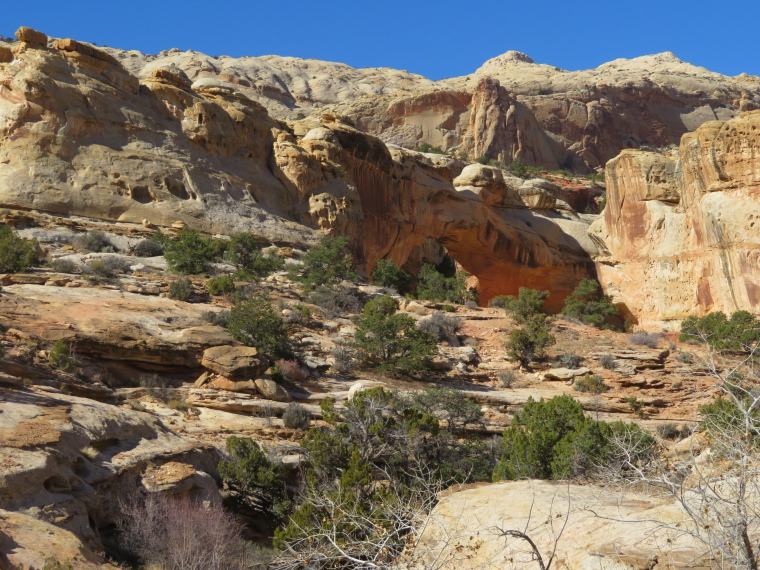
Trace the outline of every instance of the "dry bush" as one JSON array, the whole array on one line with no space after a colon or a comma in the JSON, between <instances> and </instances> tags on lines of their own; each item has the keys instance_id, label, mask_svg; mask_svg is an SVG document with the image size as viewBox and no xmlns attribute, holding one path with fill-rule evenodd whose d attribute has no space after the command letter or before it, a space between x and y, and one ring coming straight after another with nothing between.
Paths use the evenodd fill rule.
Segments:
<instances>
[{"instance_id":1,"label":"dry bush","mask_svg":"<svg viewBox=\"0 0 760 570\"><path fill-rule=\"evenodd\" d=\"M289 381L297 384L302 383L309 379L309 374L294 360L288 360L282 359L278 361L278 366L284 378Z\"/></svg>"},{"instance_id":2,"label":"dry bush","mask_svg":"<svg viewBox=\"0 0 760 570\"><path fill-rule=\"evenodd\" d=\"M629 335L629 340L632 344L640 346L645 346L649 348L657 348L658 345L663 335L656 333L651 333L644 331L640 331Z\"/></svg>"},{"instance_id":3,"label":"dry bush","mask_svg":"<svg viewBox=\"0 0 760 570\"><path fill-rule=\"evenodd\" d=\"M242 540L242 525L218 504L205 505L186 497L175 497L160 495L148 495L144 500L121 504L122 516L119 522L124 547L133 554L146 566L170 570L241 570L249 568L255 561Z\"/></svg>"}]
</instances>

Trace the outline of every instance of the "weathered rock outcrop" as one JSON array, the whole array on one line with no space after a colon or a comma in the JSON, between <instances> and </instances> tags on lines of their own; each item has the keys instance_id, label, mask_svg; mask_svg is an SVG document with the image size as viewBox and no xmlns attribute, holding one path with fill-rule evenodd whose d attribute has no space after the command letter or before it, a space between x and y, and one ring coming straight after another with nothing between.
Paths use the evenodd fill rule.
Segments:
<instances>
[{"instance_id":1,"label":"weathered rock outcrop","mask_svg":"<svg viewBox=\"0 0 760 570\"><path fill-rule=\"evenodd\" d=\"M638 148L643 145L662 146L677 142L681 135L710 120L725 120L742 111L760 108L760 78L744 74L730 78L684 62L668 53L612 61L590 70L566 71L550 65L538 64L526 55L512 50L492 59L470 75L436 81L402 71L385 68L355 69L343 64L274 56L236 58L207 56L198 52L173 49L154 56L134 51L108 50L136 75L144 79L163 66L184 70L196 85L226 86L264 105L276 117L291 120L330 109L388 143L414 148L421 142L510 162L514 158L545 167L597 168L626 148Z\"/></svg>"},{"instance_id":2,"label":"weathered rock outcrop","mask_svg":"<svg viewBox=\"0 0 760 570\"><path fill-rule=\"evenodd\" d=\"M476 177L462 172L465 163L438 155L427 155L392 147L329 114L295 123L291 127L273 120L262 107L228 84L175 67L152 67L141 83L112 54L73 40L53 40L51 48L26 42L13 46L13 63L0 66L0 206L86 216L102 219L168 225L178 220L192 227L224 233L248 229L273 240L300 242L314 239L313 229L352 236L355 256L370 271L380 257L417 267L432 240L445 247L479 281L484 303L495 294L515 293L520 285L553 290L549 306L556 309L580 279L589 275L589 254L595 248L585 234L590 218L553 211L554 199L531 186L534 197L513 179L505 180L496 169L479 169ZM503 95L495 83L495 97ZM484 121L493 111L484 109Z\"/></svg>"},{"instance_id":3,"label":"weathered rock outcrop","mask_svg":"<svg viewBox=\"0 0 760 570\"><path fill-rule=\"evenodd\" d=\"M711 560L703 555L708 549L686 533L665 530L656 521L684 521L686 513L666 499L631 493L624 495L590 485L568 485L544 481L517 481L479 486L454 493L444 498L435 508L414 553L415 558L436 562L437 567L460 570L489 568L507 570L536 567L529 544L520 538L500 536L500 530L516 530L526 533L533 541L546 562L553 551L555 538L559 537L552 567L561 569L612 568L623 570L682 568L700 569L710 567Z\"/></svg>"},{"instance_id":4,"label":"weathered rock outcrop","mask_svg":"<svg viewBox=\"0 0 760 570\"><path fill-rule=\"evenodd\" d=\"M277 125L262 106L226 87L200 86L193 91L171 70L158 70L141 83L115 57L87 44L68 39L54 41L51 48L24 40L12 46L13 62L0 64L0 205L107 219L168 225L177 220L208 231L227 232L234 228L257 230L276 239L308 239L309 231L277 216L288 215L296 200L268 166Z\"/></svg>"},{"instance_id":5,"label":"weathered rock outcrop","mask_svg":"<svg viewBox=\"0 0 760 570\"><path fill-rule=\"evenodd\" d=\"M760 312L760 234L756 226L760 221L760 111L752 111L725 122L710 121L682 138L679 151L668 156L650 152L626 151L607 165L607 206L601 218L592 225L591 235L600 247L597 271L608 292L635 317L643 328L663 325L674 327L689 315L703 315L712 311L733 312L740 309Z\"/></svg>"},{"instance_id":6,"label":"weathered rock outcrop","mask_svg":"<svg viewBox=\"0 0 760 570\"><path fill-rule=\"evenodd\" d=\"M142 479L151 465L173 461L185 464L184 488L171 487L168 492L185 492L205 497L211 492L205 476L190 477L191 469L214 475L220 457L215 448L169 431L152 415L42 389L12 390L0 388L0 512L16 511L37 521L25 523L16 521L20 515L0 515L3 552L14 562L43 560L52 554L70 558L77 568L95 568L102 548L100 532L112 526L119 513L119 501L127 501L144 485ZM28 525L42 532L47 524L58 528L49 540L63 545L46 551L46 543L23 539L23 528ZM149 490L155 492L162 490L155 486Z\"/></svg>"}]
</instances>

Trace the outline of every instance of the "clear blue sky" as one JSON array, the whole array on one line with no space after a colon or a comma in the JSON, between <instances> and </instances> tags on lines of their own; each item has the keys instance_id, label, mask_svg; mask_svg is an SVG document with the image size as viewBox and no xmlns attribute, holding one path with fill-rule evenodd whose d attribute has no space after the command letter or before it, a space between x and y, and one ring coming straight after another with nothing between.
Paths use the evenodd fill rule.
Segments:
<instances>
[{"instance_id":1,"label":"clear blue sky","mask_svg":"<svg viewBox=\"0 0 760 570\"><path fill-rule=\"evenodd\" d=\"M5 2L0 10L0 34L8 36L20 25L29 25L56 37L66 37L153 54L169 48L192 49L212 55L237 56L275 54L343 62L356 67L394 67L437 79L471 73L484 61L510 49L525 52L536 61L572 70L594 67L612 59L672 51L683 60L730 76L743 72L760 75L757 26L760 21L760 0L724 0L719 2L699 0L569 1L431 1L413 0L357 1L331 0L251 1L79 0L73 2L40 0L28 2Z\"/></svg>"}]
</instances>

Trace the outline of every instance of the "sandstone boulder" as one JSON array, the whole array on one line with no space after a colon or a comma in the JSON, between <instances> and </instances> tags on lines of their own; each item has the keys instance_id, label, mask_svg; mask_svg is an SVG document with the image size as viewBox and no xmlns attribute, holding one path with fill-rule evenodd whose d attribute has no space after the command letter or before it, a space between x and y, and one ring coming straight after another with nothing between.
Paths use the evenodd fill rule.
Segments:
<instances>
[{"instance_id":1,"label":"sandstone boulder","mask_svg":"<svg viewBox=\"0 0 760 570\"><path fill-rule=\"evenodd\" d=\"M292 398L288 392L281 386L271 379L263 378L259 378L255 380L255 385L261 395L265 398L279 402L288 402L292 400Z\"/></svg>"},{"instance_id":2,"label":"sandstone boulder","mask_svg":"<svg viewBox=\"0 0 760 570\"><path fill-rule=\"evenodd\" d=\"M709 568L713 562L703 555L708 549L687 533L670 531L657 524L657 520L673 521L686 518L685 513L677 506L660 497L631 493L619 494L612 490L589 485L566 485L545 481L516 481L481 485L450 494L442 499L435 508L419 542L406 557L424 564L435 560L436 567L451 570L472 570L484 568L511 570L526 569L536 565L531 551L523 539L499 536L501 531L514 530L527 533L546 560L554 547L554 540L562 525L566 524L565 531L557 543L555 560L568 569L614 568L618 570L639 570L643 568Z\"/></svg>"},{"instance_id":3,"label":"sandstone boulder","mask_svg":"<svg viewBox=\"0 0 760 570\"><path fill-rule=\"evenodd\" d=\"M47 46L48 39L47 35L41 32L25 26L21 26L15 33L15 37L19 40L30 44L34 44L42 46Z\"/></svg>"},{"instance_id":4,"label":"sandstone boulder","mask_svg":"<svg viewBox=\"0 0 760 570\"><path fill-rule=\"evenodd\" d=\"M452 182L458 192L471 194L478 197L485 205L494 206L517 207L521 204L519 198L506 183L501 169L490 167L475 163L465 167L460 174Z\"/></svg>"},{"instance_id":5,"label":"sandstone boulder","mask_svg":"<svg viewBox=\"0 0 760 570\"><path fill-rule=\"evenodd\" d=\"M571 380L577 377L586 375L591 373L590 369L586 367L581 367L576 369L562 368L553 369L542 372L540 375L540 380L555 380L564 381Z\"/></svg>"},{"instance_id":6,"label":"sandstone boulder","mask_svg":"<svg viewBox=\"0 0 760 570\"><path fill-rule=\"evenodd\" d=\"M160 466L148 469L141 477L141 483L146 490L151 493L164 493L174 495L186 495L193 499L208 503L220 504L222 499L215 480L211 476L189 464L175 461L170 461Z\"/></svg>"},{"instance_id":7,"label":"sandstone boulder","mask_svg":"<svg viewBox=\"0 0 760 570\"><path fill-rule=\"evenodd\" d=\"M264 373L269 366L268 359L259 353L255 347L233 346L213 346L204 351L201 363L204 367L216 373L231 379L240 378L255 378Z\"/></svg>"}]
</instances>

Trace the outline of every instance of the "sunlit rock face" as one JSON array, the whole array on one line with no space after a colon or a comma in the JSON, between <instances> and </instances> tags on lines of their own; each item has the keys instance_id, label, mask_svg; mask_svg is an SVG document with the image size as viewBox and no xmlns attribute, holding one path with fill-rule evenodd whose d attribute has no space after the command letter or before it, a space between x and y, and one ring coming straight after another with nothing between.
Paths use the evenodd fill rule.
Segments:
<instances>
[{"instance_id":1,"label":"sunlit rock face","mask_svg":"<svg viewBox=\"0 0 760 570\"><path fill-rule=\"evenodd\" d=\"M224 233L248 230L274 241L310 243L322 232L351 235L353 253L368 273L384 256L415 270L432 240L444 248L479 281L483 303L496 294L513 294L521 285L553 291L549 305L556 309L581 278L589 275L592 245L585 232L591 218L555 208L559 201L549 190L504 175L498 170L437 155L428 155L391 146L329 114L285 124L273 119L262 106L222 82L200 79L193 82L179 67L155 67L141 81L111 54L73 40L15 43L0 63L0 205L108 220L170 225L178 222L203 230ZM500 96L497 82L482 87ZM486 92L480 105L489 105Z\"/></svg>"},{"instance_id":2,"label":"sunlit rock face","mask_svg":"<svg viewBox=\"0 0 760 570\"><path fill-rule=\"evenodd\" d=\"M689 315L703 315L712 311L732 312L742 309L760 312L760 115L760 111L752 111L725 122L712 121L683 136L679 150L669 156L643 151L625 151L607 165L607 207L598 221L593 224L591 234L601 251L595 262L600 278L609 292L632 313L642 327L666 326L672 328Z\"/></svg>"}]
</instances>

